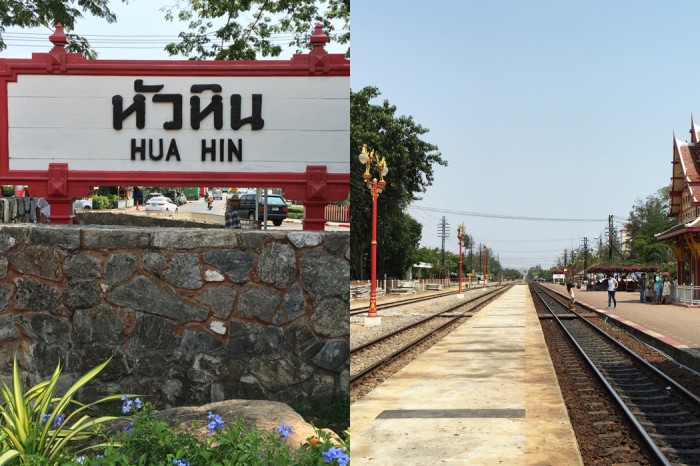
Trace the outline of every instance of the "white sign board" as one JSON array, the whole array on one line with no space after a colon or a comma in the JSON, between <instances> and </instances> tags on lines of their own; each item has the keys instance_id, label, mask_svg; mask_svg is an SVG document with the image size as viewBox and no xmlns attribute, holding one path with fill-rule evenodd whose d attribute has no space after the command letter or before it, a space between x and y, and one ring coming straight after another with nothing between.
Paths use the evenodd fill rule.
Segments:
<instances>
[{"instance_id":1,"label":"white sign board","mask_svg":"<svg viewBox=\"0 0 700 466\"><path fill-rule=\"evenodd\" d=\"M67 162L70 170L85 170L162 172L290 172L303 173L308 165L326 165L328 173L349 173L349 77L249 76L133 76L19 75L16 82L7 83L9 170L47 170L50 163Z\"/></svg>"}]
</instances>

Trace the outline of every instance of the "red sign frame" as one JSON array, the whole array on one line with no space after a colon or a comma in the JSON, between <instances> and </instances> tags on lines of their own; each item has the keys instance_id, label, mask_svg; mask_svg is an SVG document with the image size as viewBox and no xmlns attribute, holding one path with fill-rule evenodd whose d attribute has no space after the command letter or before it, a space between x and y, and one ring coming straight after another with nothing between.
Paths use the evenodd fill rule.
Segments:
<instances>
[{"instance_id":1,"label":"red sign frame","mask_svg":"<svg viewBox=\"0 0 700 466\"><path fill-rule=\"evenodd\" d=\"M47 170L10 170L9 158L8 83L16 82L19 75L50 75L55 74L93 76L328 76L350 76L350 62L341 54L328 54L323 46L329 39L318 24L311 37L313 48L308 54L296 54L289 60L221 61L162 60L158 61L142 60L88 60L80 54L68 53L65 49L67 39L60 24L49 38L55 46L47 53L33 53L31 59L0 59L0 184L27 185L32 196L47 198L51 205L51 223L67 224L72 222L72 199L86 196L91 186L126 186L139 185L162 186L222 186L283 187L287 197L301 201L305 206L304 230L323 230L325 225L324 210L328 202L345 200L349 192L350 173L328 173L325 165L308 165L305 173L269 172L265 173L189 172L121 172L94 170L71 170L67 163L51 163Z\"/></svg>"}]
</instances>

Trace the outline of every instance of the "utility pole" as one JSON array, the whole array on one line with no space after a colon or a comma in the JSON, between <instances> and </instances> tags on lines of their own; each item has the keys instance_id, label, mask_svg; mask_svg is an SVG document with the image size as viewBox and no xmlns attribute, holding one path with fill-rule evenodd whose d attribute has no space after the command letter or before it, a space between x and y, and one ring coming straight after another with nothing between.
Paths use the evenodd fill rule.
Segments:
<instances>
[{"instance_id":1,"label":"utility pole","mask_svg":"<svg viewBox=\"0 0 700 466\"><path fill-rule=\"evenodd\" d=\"M564 254L564 266L566 269L568 262L568 249L565 249Z\"/></svg>"},{"instance_id":2,"label":"utility pole","mask_svg":"<svg viewBox=\"0 0 700 466\"><path fill-rule=\"evenodd\" d=\"M443 216L438 226L438 237L442 239L441 262L441 266L444 267L445 263L444 256L445 258L445 241L448 236L449 238L449 225L447 222L445 217Z\"/></svg>"},{"instance_id":3,"label":"utility pole","mask_svg":"<svg viewBox=\"0 0 700 466\"><path fill-rule=\"evenodd\" d=\"M587 241L587 237L584 237L584 266L583 270L584 276L584 280L587 280L587 262L588 256Z\"/></svg>"},{"instance_id":4,"label":"utility pole","mask_svg":"<svg viewBox=\"0 0 700 466\"><path fill-rule=\"evenodd\" d=\"M609 234L609 261L612 262L613 248L613 237L614 239L613 230L613 215L609 215L608 220L609 226L608 224Z\"/></svg>"},{"instance_id":5,"label":"utility pole","mask_svg":"<svg viewBox=\"0 0 700 466\"><path fill-rule=\"evenodd\" d=\"M483 278L483 286L486 287L487 271L488 271L487 264L487 248L485 242L483 245Z\"/></svg>"},{"instance_id":6,"label":"utility pole","mask_svg":"<svg viewBox=\"0 0 700 466\"><path fill-rule=\"evenodd\" d=\"M483 273L482 264L483 263L482 258L482 246L480 242L479 247L479 261L478 266L479 264L479 268L478 272L480 273Z\"/></svg>"},{"instance_id":7,"label":"utility pole","mask_svg":"<svg viewBox=\"0 0 700 466\"><path fill-rule=\"evenodd\" d=\"M475 271L473 261L473 244L470 240L469 253L469 271L472 273L476 272Z\"/></svg>"}]
</instances>

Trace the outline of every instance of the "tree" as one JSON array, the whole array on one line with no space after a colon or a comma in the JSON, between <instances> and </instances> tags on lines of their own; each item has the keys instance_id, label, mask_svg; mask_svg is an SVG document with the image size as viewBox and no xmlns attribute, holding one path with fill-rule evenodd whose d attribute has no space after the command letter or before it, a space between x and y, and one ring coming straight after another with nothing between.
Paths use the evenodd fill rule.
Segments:
<instances>
[{"instance_id":1,"label":"tree","mask_svg":"<svg viewBox=\"0 0 700 466\"><path fill-rule=\"evenodd\" d=\"M383 248L383 253L385 257L385 272L388 276L402 278L412 265L418 262L418 255L416 247L406 248L406 245L418 245L421 238L422 225L410 216L405 214L388 216L385 223L385 231L389 231L393 234L384 235Z\"/></svg>"},{"instance_id":2,"label":"tree","mask_svg":"<svg viewBox=\"0 0 700 466\"><path fill-rule=\"evenodd\" d=\"M517 270L508 268L502 270L502 276L504 280L518 280L523 278L523 277L522 273Z\"/></svg>"},{"instance_id":3,"label":"tree","mask_svg":"<svg viewBox=\"0 0 700 466\"><path fill-rule=\"evenodd\" d=\"M627 226L630 237L630 260L640 264L657 264L670 261L673 257L669 246L665 243L657 241L654 235L662 232L672 227L675 223L674 219L668 216L670 201L670 186L661 189L654 194L647 197L644 201L637 199L635 204L632 208Z\"/></svg>"},{"instance_id":4,"label":"tree","mask_svg":"<svg viewBox=\"0 0 700 466\"><path fill-rule=\"evenodd\" d=\"M349 24L350 0L243 0L235 2L226 0L181 0L174 6L164 8L166 20L172 21L176 19L187 23L188 31L179 33L180 42L167 44L166 49L171 55L182 55L191 59L252 60L258 55L265 57L277 57L282 51L282 46L274 43L274 34L288 34L288 46L295 47L300 52L309 48L309 37L316 23L321 23L330 40L342 44L349 43ZM333 23L335 19L343 22L343 29L337 33Z\"/></svg>"},{"instance_id":5,"label":"tree","mask_svg":"<svg viewBox=\"0 0 700 466\"><path fill-rule=\"evenodd\" d=\"M351 147L351 183L350 191L352 224L351 247L351 276L356 279L369 277L372 204L372 196L362 178L365 168L357 158L363 144L386 158L389 169L386 188L378 198L377 234L378 238L377 268L379 277L391 273L401 277L410 265L406 260L416 260L420 234L420 224L411 219L405 211L410 202L418 199L417 195L427 189L433 182L433 164L446 165L435 145L425 142L420 138L429 131L418 124L409 116L396 116L396 107L385 100L382 104L371 103L381 94L376 87L367 87L359 91L350 93Z\"/></svg>"},{"instance_id":6,"label":"tree","mask_svg":"<svg viewBox=\"0 0 700 466\"><path fill-rule=\"evenodd\" d=\"M116 21L116 16L108 7L109 0L66 0L62 1L48 0L25 1L17 0L0 0L0 52L6 48L2 35L7 27L14 26L25 28L44 26L52 31L57 23L61 23L65 30L69 32L75 28L76 21L83 17L83 13L89 13L97 17L104 18L109 24ZM90 46L88 40L76 34L67 34L69 43L66 49L70 52L80 53L89 58L96 58L97 54Z\"/></svg>"},{"instance_id":7,"label":"tree","mask_svg":"<svg viewBox=\"0 0 700 466\"><path fill-rule=\"evenodd\" d=\"M541 265L537 265L530 268L527 273L526 277L528 280L532 280L538 277L543 279L546 281L551 282L553 278L552 269L546 270L542 269Z\"/></svg>"}]
</instances>

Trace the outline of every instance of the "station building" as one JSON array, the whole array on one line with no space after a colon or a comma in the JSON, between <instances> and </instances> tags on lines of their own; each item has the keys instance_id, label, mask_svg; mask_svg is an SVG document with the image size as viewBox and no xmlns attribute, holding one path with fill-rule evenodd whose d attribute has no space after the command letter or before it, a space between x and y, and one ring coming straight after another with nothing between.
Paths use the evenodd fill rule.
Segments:
<instances>
[{"instance_id":1,"label":"station building","mask_svg":"<svg viewBox=\"0 0 700 466\"><path fill-rule=\"evenodd\" d=\"M671 247L677 263L677 274L679 287L700 287L700 143L700 126L696 126L691 116L690 142L678 139L674 131L673 140L673 153L669 215L676 218L676 225L669 229L656 235L657 240L664 241Z\"/></svg>"}]
</instances>

